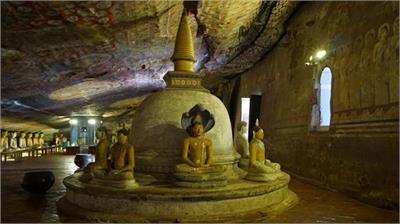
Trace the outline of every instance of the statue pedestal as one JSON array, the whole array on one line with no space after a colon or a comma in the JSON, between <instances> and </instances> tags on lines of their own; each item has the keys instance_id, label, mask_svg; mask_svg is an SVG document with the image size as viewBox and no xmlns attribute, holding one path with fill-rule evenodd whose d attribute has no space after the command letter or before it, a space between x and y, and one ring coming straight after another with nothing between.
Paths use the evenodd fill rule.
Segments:
<instances>
[{"instance_id":1,"label":"statue pedestal","mask_svg":"<svg viewBox=\"0 0 400 224\"><path fill-rule=\"evenodd\" d=\"M294 205L298 200L296 195L288 189L289 175L272 182L253 182L241 179L228 181L228 185L222 187L202 189L192 188L177 188L172 185L164 183L142 183L138 186L124 189L110 186L109 181L106 185L100 184L84 183L78 180L80 174L78 173L63 179L67 189L65 196L57 202L57 206L61 213L82 218L88 221L121 222L156 222L160 221L173 222L191 222L198 221L203 222L240 221L249 222L260 221L285 210Z\"/></svg>"}]
</instances>

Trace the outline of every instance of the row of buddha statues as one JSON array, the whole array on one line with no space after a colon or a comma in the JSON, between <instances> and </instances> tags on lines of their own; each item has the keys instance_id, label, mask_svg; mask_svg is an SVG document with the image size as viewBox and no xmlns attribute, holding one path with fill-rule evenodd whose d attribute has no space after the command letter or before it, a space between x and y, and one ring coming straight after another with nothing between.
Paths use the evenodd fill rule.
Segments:
<instances>
[{"instance_id":1,"label":"row of buddha statues","mask_svg":"<svg viewBox=\"0 0 400 224\"><path fill-rule=\"evenodd\" d=\"M20 131L21 132L13 131L1 130L1 134L0 151L3 152L19 150L19 149L36 148L46 147L49 145L48 144L45 140L45 136L43 132L33 132L35 133ZM55 141L55 145L61 145L61 139L63 138L63 134L56 134Z\"/></svg>"},{"instance_id":2,"label":"row of buddha statues","mask_svg":"<svg viewBox=\"0 0 400 224\"><path fill-rule=\"evenodd\" d=\"M20 149L36 147L40 147L45 145L44 136L45 135L41 132L37 132L33 133L29 132L25 133L26 132L20 132L3 130L1 132L1 151L12 151Z\"/></svg>"},{"instance_id":3,"label":"row of buddha statues","mask_svg":"<svg viewBox=\"0 0 400 224\"><path fill-rule=\"evenodd\" d=\"M181 121L181 125L188 135L188 137L184 138L181 150L181 162L176 164L174 176L176 185L183 187L200 188L223 186L227 184L227 179L224 174L225 166L213 163L213 144L211 139L207 138L206 133L212 129L215 123L214 116L206 109L202 105L197 104L190 110L182 115ZM83 170L80 180L84 182L89 182L96 179L118 181L134 181L135 153L134 146L128 142L129 131L124 128L118 131L117 138L117 142L111 146L111 150L109 153L109 142L107 136L107 129L104 127L99 127L96 133L98 140L95 155L95 162L88 164ZM243 132L246 122L241 122L238 127L238 134L235 139L235 146L238 152L241 156L239 167L247 171L247 175L243 178L250 181L263 182L274 181L285 174L280 170L280 165L272 162L266 158L266 149L263 142L264 134L263 130L259 125L257 120L255 127L253 131L254 137L250 143L248 141Z\"/></svg>"}]
</instances>

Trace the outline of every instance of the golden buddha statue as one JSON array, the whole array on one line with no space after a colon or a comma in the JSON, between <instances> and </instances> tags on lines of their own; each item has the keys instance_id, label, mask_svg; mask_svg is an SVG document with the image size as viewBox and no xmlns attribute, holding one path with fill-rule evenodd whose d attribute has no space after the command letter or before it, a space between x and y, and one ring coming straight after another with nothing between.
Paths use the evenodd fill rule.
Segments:
<instances>
[{"instance_id":1,"label":"golden buddha statue","mask_svg":"<svg viewBox=\"0 0 400 224\"><path fill-rule=\"evenodd\" d=\"M225 178L222 173L224 170L223 166L212 165L212 141L205 137L205 133L211 129L214 126L215 122L213 115L201 105L197 103L190 111L183 114L181 120L182 128L187 132L189 136L183 140L183 145L181 153L181 156L183 163L176 165L176 170L175 177L179 180L178 185L189 187L201 187L221 185L226 185ZM204 184L195 184L196 181L201 182L209 182ZM187 183L191 181L191 185Z\"/></svg>"},{"instance_id":2,"label":"golden buddha statue","mask_svg":"<svg viewBox=\"0 0 400 224\"><path fill-rule=\"evenodd\" d=\"M64 138L65 138L63 134L64 133L59 133L59 146L62 146L63 144Z\"/></svg>"},{"instance_id":3,"label":"golden buddha statue","mask_svg":"<svg viewBox=\"0 0 400 224\"><path fill-rule=\"evenodd\" d=\"M1 130L1 151L7 151L9 147L8 136L8 131L6 130Z\"/></svg>"},{"instance_id":4,"label":"golden buddha statue","mask_svg":"<svg viewBox=\"0 0 400 224\"><path fill-rule=\"evenodd\" d=\"M107 129L104 127L99 127L96 133L96 137L99 141L96 147L95 158L95 169L98 170L103 170L105 171L108 167L107 160L108 156L109 144L107 137Z\"/></svg>"},{"instance_id":5,"label":"golden buddha statue","mask_svg":"<svg viewBox=\"0 0 400 224\"><path fill-rule=\"evenodd\" d=\"M39 133L35 132L33 135L33 140L32 138L33 143L34 148L35 147L39 147Z\"/></svg>"},{"instance_id":6,"label":"golden buddha statue","mask_svg":"<svg viewBox=\"0 0 400 224\"><path fill-rule=\"evenodd\" d=\"M87 165L84 169L82 174L79 179L83 182L89 182L100 185L105 185L109 187L126 188L130 188L138 186L134 178L133 172L135 163L134 162L134 147L128 141L129 130L125 129L122 129L117 132L117 142L112 146L111 153L111 161L107 160L108 150L109 145L107 137L107 131L105 127L101 127L97 130L96 137L100 140L96 148L95 162Z\"/></svg>"},{"instance_id":7,"label":"golden buddha statue","mask_svg":"<svg viewBox=\"0 0 400 224\"><path fill-rule=\"evenodd\" d=\"M241 121L237 126L235 140L235 147L237 151L241 156L240 160L239 161L239 167L246 169L248 169L247 168L249 164L249 143L247 138L244 133L246 129L247 123L243 121Z\"/></svg>"},{"instance_id":8,"label":"golden buddha statue","mask_svg":"<svg viewBox=\"0 0 400 224\"><path fill-rule=\"evenodd\" d=\"M39 146L44 147L45 144L44 139L44 135L41 131L39 134L38 142Z\"/></svg>"},{"instance_id":9,"label":"golden buddha statue","mask_svg":"<svg viewBox=\"0 0 400 224\"><path fill-rule=\"evenodd\" d=\"M61 144L62 138L61 140L60 135L61 134L57 133L55 135L55 144L56 146L60 146Z\"/></svg>"},{"instance_id":10,"label":"golden buddha statue","mask_svg":"<svg viewBox=\"0 0 400 224\"><path fill-rule=\"evenodd\" d=\"M25 132L21 132L18 140L18 146L21 148L25 148L27 147L26 142L26 137L25 139L26 135Z\"/></svg>"},{"instance_id":11,"label":"golden buddha statue","mask_svg":"<svg viewBox=\"0 0 400 224\"><path fill-rule=\"evenodd\" d=\"M10 136L9 145L9 149L12 150L16 150L18 149L17 138L16 139L17 135L17 132L11 132Z\"/></svg>"},{"instance_id":12,"label":"golden buddha statue","mask_svg":"<svg viewBox=\"0 0 400 224\"><path fill-rule=\"evenodd\" d=\"M107 176L117 180L129 180L134 179L133 175L134 163L134 147L128 141L129 130L122 129L117 132L117 143L112 146L111 153L111 162L110 167L111 169Z\"/></svg>"},{"instance_id":13,"label":"golden buddha statue","mask_svg":"<svg viewBox=\"0 0 400 224\"><path fill-rule=\"evenodd\" d=\"M182 119L182 126L190 136L184 139L182 148L181 157L184 163L176 165L178 170L187 170L193 168L202 168L209 167L212 157L212 144L211 140L205 137L205 133L213 127L215 122L213 116L207 110L203 109L199 104L194 107L188 112L183 114Z\"/></svg>"},{"instance_id":14,"label":"golden buddha statue","mask_svg":"<svg viewBox=\"0 0 400 224\"><path fill-rule=\"evenodd\" d=\"M284 173L280 171L280 165L277 163L272 163L270 160L266 159L266 151L264 143L263 144L264 133L263 129L259 125L258 118L256 124L253 131L253 138L250 144L250 158L247 176L245 178L249 180L256 181L267 182L275 180L284 175Z\"/></svg>"},{"instance_id":15,"label":"golden buddha statue","mask_svg":"<svg viewBox=\"0 0 400 224\"><path fill-rule=\"evenodd\" d=\"M26 142L26 146L30 148L33 147L32 133L30 132L28 132L27 135Z\"/></svg>"}]
</instances>

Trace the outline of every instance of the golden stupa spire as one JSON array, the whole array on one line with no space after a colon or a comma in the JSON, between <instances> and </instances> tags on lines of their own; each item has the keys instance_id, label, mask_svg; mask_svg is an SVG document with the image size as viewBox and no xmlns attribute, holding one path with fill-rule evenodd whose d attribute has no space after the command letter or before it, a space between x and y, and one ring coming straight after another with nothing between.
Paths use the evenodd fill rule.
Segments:
<instances>
[{"instance_id":1,"label":"golden stupa spire","mask_svg":"<svg viewBox=\"0 0 400 224\"><path fill-rule=\"evenodd\" d=\"M192 36L190 28L187 17L188 12L184 8L182 15L177 33L175 44L174 52L171 59L174 63L174 71L186 71L193 72L193 64L196 60L193 47Z\"/></svg>"}]
</instances>

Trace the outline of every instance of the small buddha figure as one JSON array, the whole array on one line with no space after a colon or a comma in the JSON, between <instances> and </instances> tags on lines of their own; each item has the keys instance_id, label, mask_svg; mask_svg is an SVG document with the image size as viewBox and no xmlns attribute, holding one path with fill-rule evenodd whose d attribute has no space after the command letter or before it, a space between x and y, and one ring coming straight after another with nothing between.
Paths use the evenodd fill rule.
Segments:
<instances>
[{"instance_id":1,"label":"small buddha figure","mask_svg":"<svg viewBox=\"0 0 400 224\"><path fill-rule=\"evenodd\" d=\"M117 132L117 143L112 146L111 153L111 162L110 167L111 169L107 175L111 178L115 180L134 180L133 174L134 164L134 147L128 142L128 138L129 132L127 129L122 129Z\"/></svg>"},{"instance_id":2,"label":"small buddha figure","mask_svg":"<svg viewBox=\"0 0 400 224\"><path fill-rule=\"evenodd\" d=\"M17 138L16 139L17 135L17 132L12 132L10 133L9 148L11 150L16 150L18 149Z\"/></svg>"},{"instance_id":3,"label":"small buddha figure","mask_svg":"<svg viewBox=\"0 0 400 224\"><path fill-rule=\"evenodd\" d=\"M41 131L39 134L38 142L39 146L44 147L45 145L44 139L44 135Z\"/></svg>"},{"instance_id":4,"label":"small buddha figure","mask_svg":"<svg viewBox=\"0 0 400 224\"><path fill-rule=\"evenodd\" d=\"M25 148L27 147L26 143L26 139L25 136L26 136L25 132L21 132L18 140L18 146L21 148Z\"/></svg>"},{"instance_id":5,"label":"small buddha figure","mask_svg":"<svg viewBox=\"0 0 400 224\"><path fill-rule=\"evenodd\" d=\"M57 146L61 145L61 141L60 134L56 133L55 136L55 145Z\"/></svg>"},{"instance_id":6,"label":"small buddha figure","mask_svg":"<svg viewBox=\"0 0 400 224\"><path fill-rule=\"evenodd\" d=\"M33 135L32 142L33 140L33 146L35 147L39 147L39 133L35 132Z\"/></svg>"},{"instance_id":7,"label":"small buddha figure","mask_svg":"<svg viewBox=\"0 0 400 224\"><path fill-rule=\"evenodd\" d=\"M247 124L246 122L242 121L237 125L237 131L235 139L235 147L237 151L241 156L240 160L239 161L239 167L243 168L247 168L249 164L249 143L247 137L245 136L245 132Z\"/></svg>"},{"instance_id":8,"label":"small buddha figure","mask_svg":"<svg viewBox=\"0 0 400 224\"><path fill-rule=\"evenodd\" d=\"M109 144L107 137L107 129L104 127L99 127L96 133L96 137L99 141L96 147L95 158L95 169L103 171L107 170L108 166L107 161L108 156Z\"/></svg>"},{"instance_id":9,"label":"small buddha figure","mask_svg":"<svg viewBox=\"0 0 400 224\"><path fill-rule=\"evenodd\" d=\"M202 105L196 104L190 111L183 114L181 121L183 129L185 129L189 136L183 140L183 145L181 153L182 163L176 165L176 171L175 176L178 180L178 185L186 187L207 187L225 185L226 183L226 179L222 173L224 170L223 166L212 165L212 141L205 136L205 133L211 129L214 126L215 122L213 115L207 110L202 107ZM195 182L205 182L205 184L196 184Z\"/></svg>"},{"instance_id":10,"label":"small buddha figure","mask_svg":"<svg viewBox=\"0 0 400 224\"><path fill-rule=\"evenodd\" d=\"M32 134L33 133L29 132L28 131L26 141L26 145L28 148L32 148L33 146Z\"/></svg>"},{"instance_id":11,"label":"small buddha figure","mask_svg":"<svg viewBox=\"0 0 400 224\"><path fill-rule=\"evenodd\" d=\"M8 136L8 132L7 130L3 130L2 128L1 133L1 151L7 151L9 147Z\"/></svg>"},{"instance_id":12,"label":"small buddha figure","mask_svg":"<svg viewBox=\"0 0 400 224\"><path fill-rule=\"evenodd\" d=\"M266 151L265 146L263 142L264 134L263 129L259 126L257 118L256 123L254 128L253 135L254 136L250 144L250 158L247 177L246 175L245 179L255 181L266 182L273 181L286 174L280 171L280 165L277 163L272 163L270 160L266 159Z\"/></svg>"}]
</instances>

